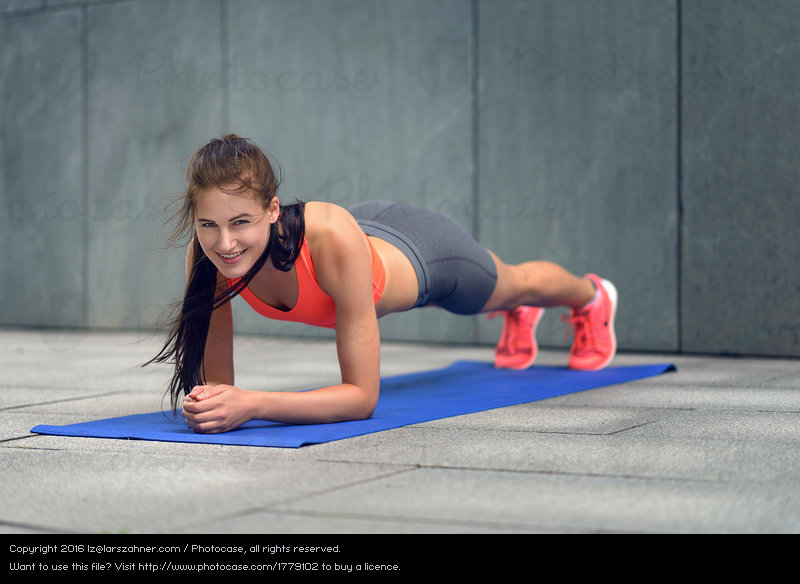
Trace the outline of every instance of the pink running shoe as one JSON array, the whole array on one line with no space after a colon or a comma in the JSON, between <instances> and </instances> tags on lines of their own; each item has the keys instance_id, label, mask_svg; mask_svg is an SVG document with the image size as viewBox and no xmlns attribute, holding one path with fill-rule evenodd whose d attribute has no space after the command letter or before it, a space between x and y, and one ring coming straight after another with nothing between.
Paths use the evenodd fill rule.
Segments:
<instances>
[{"instance_id":1,"label":"pink running shoe","mask_svg":"<svg viewBox=\"0 0 800 584\"><path fill-rule=\"evenodd\" d=\"M611 282L600 278L593 274L588 274L583 277L593 280L599 294L591 303L582 309L572 310L571 315L562 317L563 321L572 324L574 328L574 340L570 351L569 368L579 370L597 370L606 367L615 356L617 345L614 328L614 322L618 299L617 290Z\"/></svg>"},{"instance_id":2,"label":"pink running shoe","mask_svg":"<svg viewBox=\"0 0 800 584\"><path fill-rule=\"evenodd\" d=\"M538 345L535 338L535 330L544 312L543 308L521 306L511 311L496 311L489 314L487 318L492 318L500 314L504 315L504 322L500 340L495 350L495 367L499 368L520 370L529 368L535 360L538 350Z\"/></svg>"}]
</instances>

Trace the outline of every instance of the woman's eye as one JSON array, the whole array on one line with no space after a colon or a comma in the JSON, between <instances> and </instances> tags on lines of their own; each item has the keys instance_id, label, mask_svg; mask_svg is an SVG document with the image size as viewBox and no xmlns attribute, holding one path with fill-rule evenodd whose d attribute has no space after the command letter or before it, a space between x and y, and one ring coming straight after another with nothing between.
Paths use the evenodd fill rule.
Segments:
<instances>
[{"instance_id":1,"label":"woman's eye","mask_svg":"<svg viewBox=\"0 0 800 584\"><path fill-rule=\"evenodd\" d=\"M250 223L246 220L238 220L234 222L235 227L236 226L239 226L244 225Z\"/></svg>"},{"instance_id":2,"label":"woman's eye","mask_svg":"<svg viewBox=\"0 0 800 584\"><path fill-rule=\"evenodd\" d=\"M215 224L213 223L208 222L204 223L201 223L200 226L204 228L211 228L215 226Z\"/></svg>"}]
</instances>

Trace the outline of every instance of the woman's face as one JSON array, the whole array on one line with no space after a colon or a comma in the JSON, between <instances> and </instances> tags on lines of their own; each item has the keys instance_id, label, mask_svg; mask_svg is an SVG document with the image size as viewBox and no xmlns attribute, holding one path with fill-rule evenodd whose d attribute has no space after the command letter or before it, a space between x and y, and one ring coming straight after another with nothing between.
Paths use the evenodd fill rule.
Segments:
<instances>
[{"instance_id":1,"label":"woman's face","mask_svg":"<svg viewBox=\"0 0 800 584\"><path fill-rule=\"evenodd\" d=\"M278 217L279 206L277 197L273 198L267 210L251 193L239 194L229 194L215 187L202 192L197 201L195 211L195 230L199 243L207 256L226 278L238 278L245 275L265 250L271 228Z\"/></svg>"}]
</instances>

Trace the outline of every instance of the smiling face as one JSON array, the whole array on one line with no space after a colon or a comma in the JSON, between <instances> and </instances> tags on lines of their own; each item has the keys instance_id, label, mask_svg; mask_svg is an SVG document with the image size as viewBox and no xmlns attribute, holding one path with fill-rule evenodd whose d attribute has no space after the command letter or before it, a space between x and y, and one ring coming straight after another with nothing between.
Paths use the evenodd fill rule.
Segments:
<instances>
[{"instance_id":1,"label":"smiling face","mask_svg":"<svg viewBox=\"0 0 800 584\"><path fill-rule=\"evenodd\" d=\"M279 206L277 197L273 197L267 209L249 192L231 194L230 190L226 191L216 187L212 187L202 192L197 199L195 209L195 232L201 247L206 255L223 275L228 278L239 278L245 275L263 253L266 248L271 228L278 218Z\"/></svg>"}]
</instances>

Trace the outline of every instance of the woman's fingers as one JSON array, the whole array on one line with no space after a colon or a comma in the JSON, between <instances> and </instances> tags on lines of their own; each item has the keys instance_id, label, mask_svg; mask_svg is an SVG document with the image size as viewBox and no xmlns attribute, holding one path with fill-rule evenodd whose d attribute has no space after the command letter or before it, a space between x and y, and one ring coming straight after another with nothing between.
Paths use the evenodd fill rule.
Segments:
<instances>
[{"instance_id":1,"label":"woman's fingers","mask_svg":"<svg viewBox=\"0 0 800 584\"><path fill-rule=\"evenodd\" d=\"M232 386L222 385L215 386L196 386L191 393L184 398L183 413L188 425L196 432L201 433L214 433L227 431L239 425L234 405L236 394Z\"/></svg>"}]
</instances>

